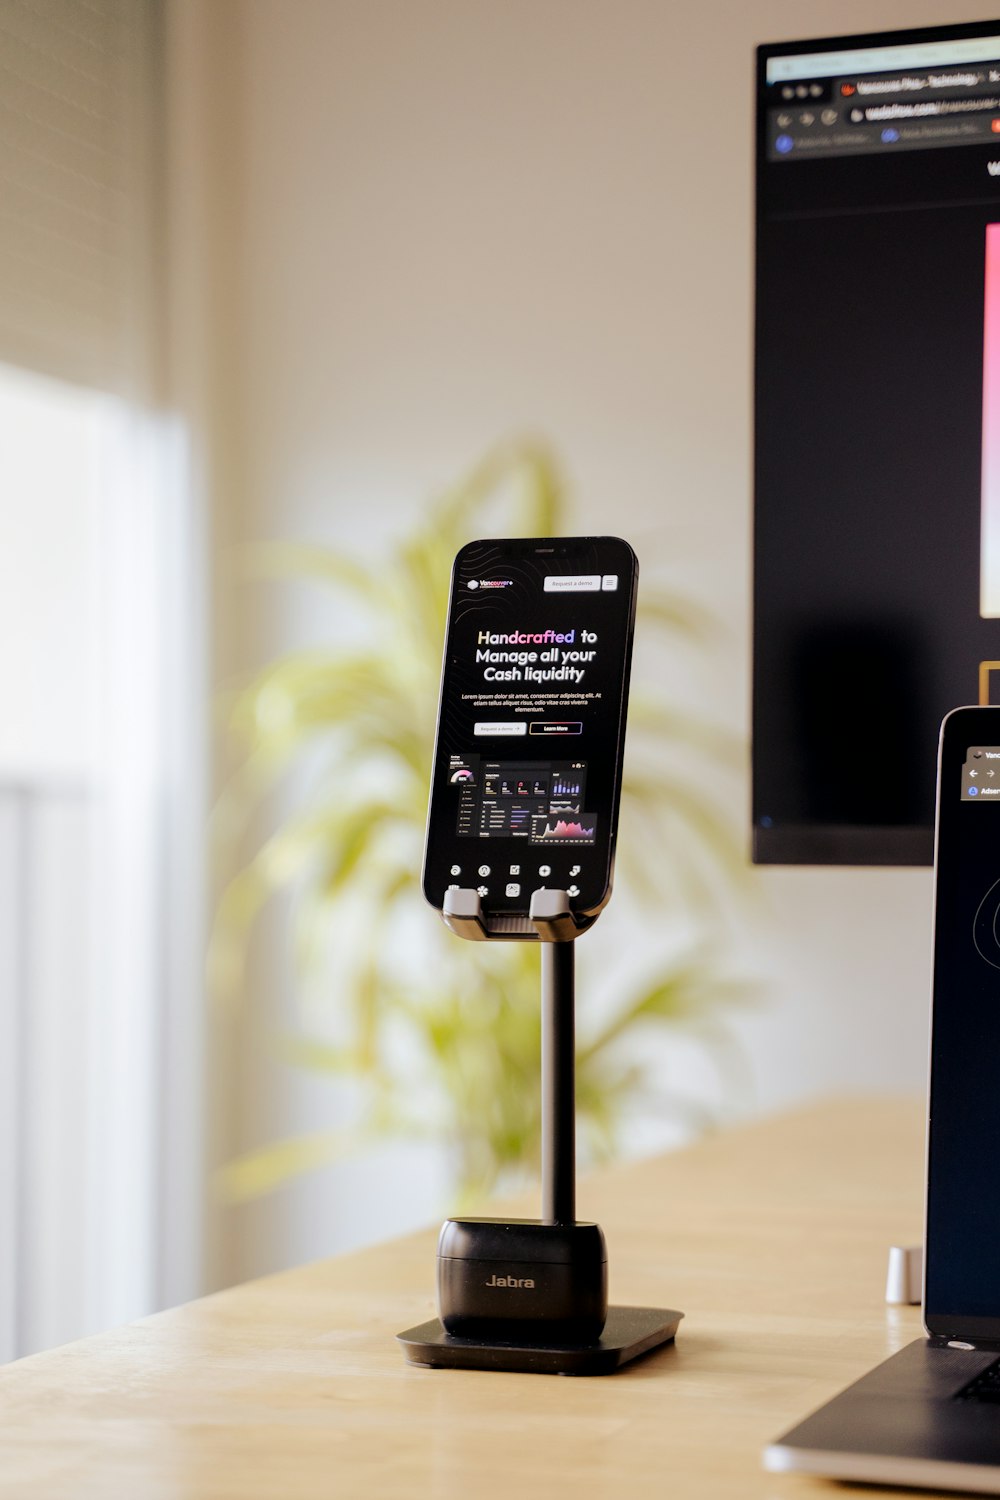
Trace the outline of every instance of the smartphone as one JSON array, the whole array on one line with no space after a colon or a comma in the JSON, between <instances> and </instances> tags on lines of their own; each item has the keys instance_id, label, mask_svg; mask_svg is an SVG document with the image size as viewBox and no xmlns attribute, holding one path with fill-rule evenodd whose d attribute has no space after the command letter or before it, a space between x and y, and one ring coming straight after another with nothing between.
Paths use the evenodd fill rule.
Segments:
<instances>
[{"instance_id":1,"label":"smartphone","mask_svg":"<svg viewBox=\"0 0 1000 1500\"><path fill-rule=\"evenodd\" d=\"M527 916L532 893L540 887L567 891L573 911L592 917L607 901L611 891L639 566L630 545L614 536L473 541L458 553L452 575L423 874L424 895L440 911L448 888L476 888L487 920L503 918L506 935L533 936L533 929L508 919Z\"/></svg>"},{"instance_id":2,"label":"smartphone","mask_svg":"<svg viewBox=\"0 0 1000 1500\"><path fill-rule=\"evenodd\" d=\"M935 894L924 1316L927 1332L948 1337L1000 1337L1000 1108L998 1104L998 1061L1000 1057L1000 707L957 708L943 720L939 749L935 877Z\"/></svg>"}]
</instances>

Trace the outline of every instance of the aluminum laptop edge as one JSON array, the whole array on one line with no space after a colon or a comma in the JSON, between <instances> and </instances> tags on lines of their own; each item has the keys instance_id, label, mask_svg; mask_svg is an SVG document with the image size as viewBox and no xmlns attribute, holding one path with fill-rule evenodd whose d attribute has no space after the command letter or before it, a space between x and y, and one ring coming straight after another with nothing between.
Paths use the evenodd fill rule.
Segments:
<instances>
[{"instance_id":1,"label":"aluminum laptop edge","mask_svg":"<svg viewBox=\"0 0 1000 1500\"><path fill-rule=\"evenodd\" d=\"M963 1491L967 1493L1000 1494L1000 1408L994 1401L975 1398L976 1381L991 1382L989 1372L1000 1363L1000 1349L954 1347L937 1339L922 1338L912 1342L872 1370L765 1449L763 1466L770 1471L798 1471L845 1481Z\"/></svg>"}]
</instances>

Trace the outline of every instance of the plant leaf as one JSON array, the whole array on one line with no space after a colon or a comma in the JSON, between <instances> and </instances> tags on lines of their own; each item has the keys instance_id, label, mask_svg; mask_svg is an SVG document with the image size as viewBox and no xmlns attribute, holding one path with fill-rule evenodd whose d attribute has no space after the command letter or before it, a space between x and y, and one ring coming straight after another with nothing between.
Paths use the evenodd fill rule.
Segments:
<instances>
[{"instance_id":1,"label":"plant leaf","mask_svg":"<svg viewBox=\"0 0 1000 1500\"><path fill-rule=\"evenodd\" d=\"M248 1202L269 1192L291 1179L331 1163L357 1149L359 1138L357 1132L329 1131L291 1137L242 1154L218 1170L215 1177L216 1192L224 1202L234 1205Z\"/></svg>"}]
</instances>

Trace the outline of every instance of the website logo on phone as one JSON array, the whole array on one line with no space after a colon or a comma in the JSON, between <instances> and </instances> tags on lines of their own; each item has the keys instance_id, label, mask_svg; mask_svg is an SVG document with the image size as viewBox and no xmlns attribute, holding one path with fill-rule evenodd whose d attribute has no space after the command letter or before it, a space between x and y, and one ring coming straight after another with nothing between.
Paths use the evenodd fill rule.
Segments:
<instances>
[{"instance_id":1,"label":"website logo on phone","mask_svg":"<svg viewBox=\"0 0 1000 1500\"><path fill-rule=\"evenodd\" d=\"M472 591L480 588L487 589L502 589L513 586L513 580L509 579L470 579L465 586Z\"/></svg>"}]
</instances>

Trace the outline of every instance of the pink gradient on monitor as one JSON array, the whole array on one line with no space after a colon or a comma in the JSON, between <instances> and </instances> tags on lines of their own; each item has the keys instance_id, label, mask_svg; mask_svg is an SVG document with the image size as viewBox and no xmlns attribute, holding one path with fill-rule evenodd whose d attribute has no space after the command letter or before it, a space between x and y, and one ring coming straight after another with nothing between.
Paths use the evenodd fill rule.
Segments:
<instances>
[{"instance_id":1,"label":"pink gradient on monitor","mask_svg":"<svg viewBox=\"0 0 1000 1500\"><path fill-rule=\"evenodd\" d=\"M983 618L1000 617L1000 222L986 226L985 265L982 462L980 604L980 613Z\"/></svg>"}]
</instances>

